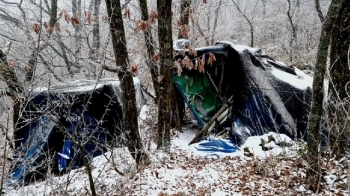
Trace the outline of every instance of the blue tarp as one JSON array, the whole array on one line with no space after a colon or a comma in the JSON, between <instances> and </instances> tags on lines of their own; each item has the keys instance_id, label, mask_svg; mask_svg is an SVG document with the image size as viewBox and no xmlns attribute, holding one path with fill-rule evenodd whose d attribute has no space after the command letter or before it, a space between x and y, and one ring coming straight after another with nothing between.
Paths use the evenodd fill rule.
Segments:
<instances>
[{"instance_id":1,"label":"blue tarp","mask_svg":"<svg viewBox=\"0 0 350 196\"><path fill-rule=\"evenodd\" d=\"M81 150L76 144L78 143L82 146L89 162L94 157L102 154L109 145L118 146L125 146L125 141L124 137L119 137L122 133L122 106L120 102L119 82L114 80L109 81L95 86L96 80L85 86L79 86L81 90L75 90L76 87L68 85L69 88L62 87L48 91L37 92L28 94L26 104L22 106L22 113L15 137L15 151L14 160L11 165L12 173L8 181L9 186L16 186L21 185L45 176L49 167L55 172L61 172L84 165ZM139 105L143 104L143 99L140 90L138 96L142 102L138 103Z\"/></svg>"}]
</instances>

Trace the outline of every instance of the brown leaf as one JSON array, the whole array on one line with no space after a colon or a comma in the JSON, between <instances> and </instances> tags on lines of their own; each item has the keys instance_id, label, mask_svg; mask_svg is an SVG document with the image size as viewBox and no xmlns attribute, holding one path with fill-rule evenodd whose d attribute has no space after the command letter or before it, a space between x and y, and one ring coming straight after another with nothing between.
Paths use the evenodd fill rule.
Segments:
<instances>
[{"instance_id":1,"label":"brown leaf","mask_svg":"<svg viewBox=\"0 0 350 196\"><path fill-rule=\"evenodd\" d=\"M198 68L199 72L203 72L204 74L205 70L205 58L204 54L200 60L199 58L199 64Z\"/></svg>"},{"instance_id":2,"label":"brown leaf","mask_svg":"<svg viewBox=\"0 0 350 196\"><path fill-rule=\"evenodd\" d=\"M65 18L65 20L69 25L70 19L70 18L67 12L65 11L64 10L63 14Z\"/></svg>"},{"instance_id":3,"label":"brown leaf","mask_svg":"<svg viewBox=\"0 0 350 196\"><path fill-rule=\"evenodd\" d=\"M188 56L187 57L186 55L182 61L182 65L186 67L186 68L190 70L193 69L194 66L192 62Z\"/></svg>"},{"instance_id":4,"label":"brown leaf","mask_svg":"<svg viewBox=\"0 0 350 196\"><path fill-rule=\"evenodd\" d=\"M160 59L160 54L157 52L156 52L152 55L152 59L156 62L158 62Z\"/></svg>"},{"instance_id":5,"label":"brown leaf","mask_svg":"<svg viewBox=\"0 0 350 196\"><path fill-rule=\"evenodd\" d=\"M180 28L180 33L182 36L187 38L189 33L189 27L186 23L185 25L181 25Z\"/></svg>"},{"instance_id":6,"label":"brown leaf","mask_svg":"<svg viewBox=\"0 0 350 196\"><path fill-rule=\"evenodd\" d=\"M199 66L199 62L198 58L195 58L194 69L197 70Z\"/></svg>"},{"instance_id":7,"label":"brown leaf","mask_svg":"<svg viewBox=\"0 0 350 196\"><path fill-rule=\"evenodd\" d=\"M216 60L216 58L214 54L210 52L209 53L208 65L209 63L212 67L213 62L217 61Z\"/></svg>"},{"instance_id":8,"label":"brown leaf","mask_svg":"<svg viewBox=\"0 0 350 196\"><path fill-rule=\"evenodd\" d=\"M58 22L56 22L55 24L55 28L59 33L61 31L60 27L60 23Z\"/></svg>"},{"instance_id":9,"label":"brown leaf","mask_svg":"<svg viewBox=\"0 0 350 196\"><path fill-rule=\"evenodd\" d=\"M72 23L73 27L74 26L78 24L80 24L80 22L78 18L74 15L70 18L70 19Z\"/></svg>"},{"instance_id":10,"label":"brown leaf","mask_svg":"<svg viewBox=\"0 0 350 196\"><path fill-rule=\"evenodd\" d=\"M123 14L124 16L125 17L129 19L130 19L130 11L127 6L126 8L125 6Z\"/></svg>"},{"instance_id":11,"label":"brown leaf","mask_svg":"<svg viewBox=\"0 0 350 196\"><path fill-rule=\"evenodd\" d=\"M150 13L149 17L151 22L152 23L156 22L157 17L158 19L158 14L156 12L152 10Z\"/></svg>"},{"instance_id":12,"label":"brown leaf","mask_svg":"<svg viewBox=\"0 0 350 196\"><path fill-rule=\"evenodd\" d=\"M182 72L181 59L178 59L175 63L176 69L177 67L177 72L178 76L181 76Z\"/></svg>"},{"instance_id":13,"label":"brown leaf","mask_svg":"<svg viewBox=\"0 0 350 196\"><path fill-rule=\"evenodd\" d=\"M164 76L160 75L159 77L158 75L158 81L159 83L163 80Z\"/></svg>"},{"instance_id":14,"label":"brown leaf","mask_svg":"<svg viewBox=\"0 0 350 196\"><path fill-rule=\"evenodd\" d=\"M138 29L141 30L147 30L149 27L148 23L145 21L140 21L137 26L138 26Z\"/></svg>"},{"instance_id":15,"label":"brown leaf","mask_svg":"<svg viewBox=\"0 0 350 196\"><path fill-rule=\"evenodd\" d=\"M203 0L203 3L206 4L207 2L207 0Z\"/></svg>"},{"instance_id":16,"label":"brown leaf","mask_svg":"<svg viewBox=\"0 0 350 196\"><path fill-rule=\"evenodd\" d=\"M93 20L92 17L92 13L89 11L85 11L85 17L89 25L91 25Z\"/></svg>"},{"instance_id":17,"label":"brown leaf","mask_svg":"<svg viewBox=\"0 0 350 196\"><path fill-rule=\"evenodd\" d=\"M189 50L189 54L194 55L192 56L197 57L197 53L196 49L190 48Z\"/></svg>"},{"instance_id":18,"label":"brown leaf","mask_svg":"<svg viewBox=\"0 0 350 196\"><path fill-rule=\"evenodd\" d=\"M39 25L39 24L36 23L33 25L33 29L36 34L39 34L41 29Z\"/></svg>"},{"instance_id":19,"label":"brown leaf","mask_svg":"<svg viewBox=\"0 0 350 196\"><path fill-rule=\"evenodd\" d=\"M53 30L52 26L50 24L47 29L47 32L51 33Z\"/></svg>"},{"instance_id":20,"label":"brown leaf","mask_svg":"<svg viewBox=\"0 0 350 196\"><path fill-rule=\"evenodd\" d=\"M137 66L134 62L131 66L130 70L132 73L136 73L138 70Z\"/></svg>"}]
</instances>

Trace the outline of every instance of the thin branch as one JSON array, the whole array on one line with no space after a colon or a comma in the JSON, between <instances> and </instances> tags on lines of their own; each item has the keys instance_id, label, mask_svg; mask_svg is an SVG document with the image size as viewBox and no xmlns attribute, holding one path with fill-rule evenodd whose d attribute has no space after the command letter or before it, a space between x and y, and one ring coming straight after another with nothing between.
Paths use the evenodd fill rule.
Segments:
<instances>
[{"instance_id":1,"label":"thin branch","mask_svg":"<svg viewBox=\"0 0 350 196\"><path fill-rule=\"evenodd\" d=\"M315 6L316 10L322 24L324 21L324 16L321 9L319 0L315 0Z\"/></svg>"},{"instance_id":2,"label":"thin branch","mask_svg":"<svg viewBox=\"0 0 350 196\"><path fill-rule=\"evenodd\" d=\"M124 73L124 71L119 68L112 68L108 66L104 65L103 67L102 65L102 69L103 69L110 72L117 73Z\"/></svg>"}]
</instances>

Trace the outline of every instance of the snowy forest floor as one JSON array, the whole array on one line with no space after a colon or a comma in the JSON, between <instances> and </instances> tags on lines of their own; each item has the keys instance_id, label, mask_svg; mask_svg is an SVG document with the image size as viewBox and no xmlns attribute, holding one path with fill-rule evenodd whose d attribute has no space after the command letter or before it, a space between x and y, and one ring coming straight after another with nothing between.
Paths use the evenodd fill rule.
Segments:
<instances>
[{"instance_id":1,"label":"snowy forest floor","mask_svg":"<svg viewBox=\"0 0 350 196\"><path fill-rule=\"evenodd\" d=\"M95 188L98 195L152 195L165 196L172 195L176 196L185 195L215 195L219 196L226 195L314 195L305 189L306 175L306 163L302 153L303 145L299 143L287 148L274 148L268 151L263 151L259 145L262 137L252 137L240 148L243 150L231 153L197 151L196 145L187 146L188 142L194 137L195 132L190 125L185 127L183 132L175 132L172 138L170 154L160 152L155 149L155 144L151 143L151 164L143 168L135 169L135 165L126 148L117 148L112 152L108 152L101 156L95 158L92 163ZM21 187L16 190L8 190L7 195L85 195L90 195L88 176L84 168L80 168L60 176L48 175L45 180ZM349 195L349 162L345 157L339 161L324 156L322 163L323 171L326 177L322 181L318 195ZM246 156L243 151L246 146L250 149L250 156ZM115 168L125 174L121 176L115 169Z\"/></svg>"}]
</instances>

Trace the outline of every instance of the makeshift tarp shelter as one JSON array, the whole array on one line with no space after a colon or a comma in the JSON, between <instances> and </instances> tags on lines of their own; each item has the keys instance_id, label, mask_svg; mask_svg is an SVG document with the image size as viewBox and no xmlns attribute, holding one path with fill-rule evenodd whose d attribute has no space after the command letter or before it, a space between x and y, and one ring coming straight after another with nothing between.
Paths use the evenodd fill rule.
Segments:
<instances>
[{"instance_id":1,"label":"makeshift tarp shelter","mask_svg":"<svg viewBox=\"0 0 350 196\"><path fill-rule=\"evenodd\" d=\"M17 131L15 137L15 148L16 154L12 166L12 174L9 181L9 185L20 185L38 178L44 175L50 167L54 172L62 172L68 169L79 167L85 164L82 155L86 154L89 161L94 157L102 154L108 146L123 145L124 139L122 132L122 110L120 81L111 79L104 79L99 81L89 80L82 80L76 81L66 84L57 85L49 88L39 89L27 94L26 99L23 103L22 108L22 113ZM138 108L140 110L143 103L143 97L141 91L139 79L134 78Z\"/></svg>"},{"instance_id":2,"label":"makeshift tarp shelter","mask_svg":"<svg viewBox=\"0 0 350 196\"><path fill-rule=\"evenodd\" d=\"M173 44L177 52L175 59L177 68L177 72L174 76L174 82L180 95L189 107L197 120L199 125L203 127L215 117L215 123L208 129L217 131L214 124L224 124L229 127L233 142L238 146L242 145L248 136L262 135L271 131L285 134L292 138L305 136L305 131L307 123L307 117L312 94L311 88L312 84L312 78L299 69L284 64L276 61L259 49L234 44L227 42L219 42L214 46L192 49L180 49L175 47L182 44ZM216 116L221 107L228 103L228 109Z\"/></svg>"}]
</instances>

